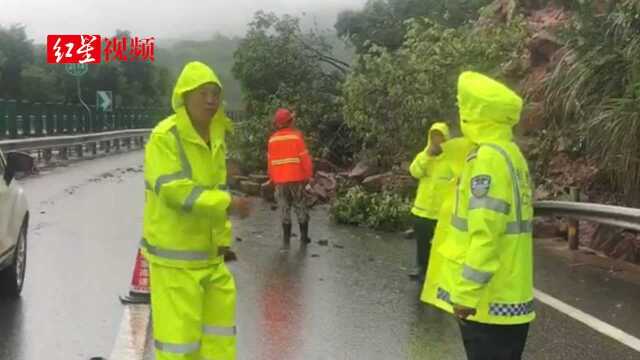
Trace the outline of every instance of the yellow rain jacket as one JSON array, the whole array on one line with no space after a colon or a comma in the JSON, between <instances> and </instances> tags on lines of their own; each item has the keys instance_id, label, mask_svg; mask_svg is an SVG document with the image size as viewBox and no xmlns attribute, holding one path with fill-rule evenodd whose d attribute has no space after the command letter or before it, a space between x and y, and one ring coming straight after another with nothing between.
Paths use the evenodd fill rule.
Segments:
<instances>
[{"instance_id":1,"label":"yellow rain jacket","mask_svg":"<svg viewBox=\"0 0 640 360\"><path fill-rule=\"evenodd\" d=\"M441 269L433 281L436 288L435 305L447 311L452 312L452 303L476 309L478 313L468 319L476 322L494 324L520 324L532 321L536 317L533 309L532 198L532 189L527 162L518 147L512 140L512 127L519 122L522 105L522 99L505 86L483 75L472 72L465 72L460 76L458 84L458 103L460 108L461 128L466 138L478 145L477 149L469 156L458 183L453 213L445 240L438 250L443 259Z\"/></svg>"},{"instance_id":2,"label":"yellow rain jacket","mask_svg":"<svg viewBox=\"0 0 640 360\"><path fill-rule=\"evenodd\" d=\"M432 156L427 153L431 145L431 136L434 131L438 131L444 135L445 141L448 140L450 135L448 126L442 122L438 122L433 124L428 133L427 140L427 147L416 156L410 167L410 173L414 178L419 180L419 184L415 201L412 210L412 214L419 217L433 219L437 219L443 200L443 189L453 176L446 161L444 152L437 156Z\"/></svg>"},{"instance_id":3,"label":"yellow rain jacket","mask_svg":"<svg viewBox=\"0 0 640 360\"><path fill-rule=\"evenodd\" d=\"M421 296L421 300L427 303L434 304L437 300L437 286L438 278L441 274L442 265L444 258L438 250L445 242L451 220L454 210L457 184L464 168L468 156L477 146L467 138L461 137L449 140L442 145L444 157L443 161L447 164L451 172L452 176L451 180L444 186L439 189L443 198L442 205L438 216L438 220L432 241L432 250L430 253L429 264L425 283Z\"/></svg>"},{"instance_id":4,"label":"yellow rain jacket","mask_svg":"<svg viewBox=\"0 0 640 360\"><path fill-rule=\"evenodd\" d=\"M183 102L183 94L206 83L214 83L223 88L215 73L207 66L197 61L187 65L180 76L173 92L172 105L175 114L160 122L153 131L145 150L145 173L146 197L144 213L144 237L142 243L143 252L150 262L166 266L185 268L201 268L222 262L222 258L218 253L218 247L231 245L231 225L226 216L231 197L226 190L226 156L225 133L231 129L231 122L226 116L222 105L215 115L210 128L211 149L201 138L192 125Z\"/></svg>"}]
</instances>

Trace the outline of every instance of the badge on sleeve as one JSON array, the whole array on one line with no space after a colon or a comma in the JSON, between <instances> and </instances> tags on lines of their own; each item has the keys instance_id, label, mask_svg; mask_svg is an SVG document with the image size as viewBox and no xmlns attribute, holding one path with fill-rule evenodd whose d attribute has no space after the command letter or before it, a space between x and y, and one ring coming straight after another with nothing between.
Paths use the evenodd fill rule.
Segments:
<instances>
[{"instance_id":1,"label":"badge on sleeve","mask_svg":"<svg viewBox=\"0 0 640 360\"><path fill-rule=\"evenodd\" d=\"M471 191L474 197L483 197L487 195L489 191L491 183L491 177L487 175L481 175L471 178Z\"/></svg>"}]
</instances>

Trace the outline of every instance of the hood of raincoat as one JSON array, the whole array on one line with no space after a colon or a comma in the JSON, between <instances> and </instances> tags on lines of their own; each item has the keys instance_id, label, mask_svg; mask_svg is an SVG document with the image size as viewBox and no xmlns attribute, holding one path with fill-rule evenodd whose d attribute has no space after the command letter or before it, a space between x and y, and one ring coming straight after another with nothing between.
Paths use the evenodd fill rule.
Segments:
<instances>
[{"instance_id":1,"label":"hood of raincoat","mask_svg":"<svg viewBox=\"0 0 640 360\"><path fill-rule=\"evenodd\" d=\"M218 85L223 91L223 87L217 76L213 70L205 64L200 62L189 62L184 68L179 76L173 91L172 98L172 107L174 111L178 111L179 108L184 106L184 94L200 86L207 83L212 83Z\"/></svg>"},{"instance_id":2,"label":"hood of raincoat","mask_svg":"<svg viewBox=\"0 0 640 360\"><path fill-rule=\"evenodd\" d=\"M443 122L437 122L433 124L428 132L427 141L427 150L431 145L431 136L434 131L438 131L443 134L445 143L450 137L450 133L449 128L447 124Z\"/></svg>"},{"instance_id":3,"label":"hood of raincoat","mask_svg":"<svg viewBox=\"0 0 640 360\"><path fill-rule=\"evenodd\" d=\"M461 129L465 137L478 144L483 143L512 140L513 136L512 128L519 122L523 104L523 99L506 86L484 75L474 72L463 72L459 78L458 83L458 103L460 115Z\"/></svg>"},{"instance_id":4,"label":"hood of raincoat","mask_svg":"<svg viewBox=\"0 0 640 360\"><path fill-rule=\"evenodd\" d=\"M177 81L172 94L172 108L178 115L179 129L186 132L185 136L190 137L197 138L196 133L191 124L180 124L181 119L188 118L184 101L184 94L204 84L211 83L218 85L221 90L221 98L223 98L224 92L223 86L215 72L208 66L201 62L194 61L187 64L182 71ZM224 103L222 100L212 123L217 123L222 124L227 131L232 131L232 124L225 114Z\"/></svg>"}]
</instances>

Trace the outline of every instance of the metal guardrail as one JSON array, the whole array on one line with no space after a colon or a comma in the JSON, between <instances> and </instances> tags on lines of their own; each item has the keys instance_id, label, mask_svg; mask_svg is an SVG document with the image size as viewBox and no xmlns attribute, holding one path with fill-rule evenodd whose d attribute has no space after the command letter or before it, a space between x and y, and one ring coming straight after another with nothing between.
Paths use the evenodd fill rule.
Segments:
<instances>
[{"instance_id":1,"label":"metal guardrail","mask_svg":"<svg viewBox=\"0 0 640 360\"><path fill-rule=\"evenodd\" d=\"M150 132L151 128L143 128L87 133L75 135L68 135L64 133L73 133L88 130L75 127L80 119L70 115L58 113L52 113L47 115L36 116L35 127L38 131L31 131L33 116L25 118L30 119L28 130L22 131L17 131L17 119L22 115L15 117L15 101L5 101L0 98L0 148L4 151L31 151L44 152L44 157L47 162L52 157L52 150L57 149L61 150L59 154L65 159L68 154L68 149L75 148L78 155L82 157L87 144L95 155L99 144L108 153L111 147L119 148L122 139L127 147L131 145L133 139L134 145L142 146L145 138ZM227 115L233 119L236 127L242 127L248 124L245 111L227 111ZM150 116L143 111L130 116L131 122L121 122L117 125L128 126L140 125L144 122L135 123L132 119L141 119L148 123ZM8 132L12 135L10 139L2 140L7 133L7 119L12 130ZM110 116L117 119L117 114L102 114L105 119ZM16 139L19 135L25 136L24 138ZM77 122L67 122L70 118ZM156 116L152 118L160 119L163 117ZM125 113L123 119L129 119ZM104 126L98 128L104 130ZM152 123L145 126L152 126ZM72 124L68 126L64 124Z\"/></svg>"},{"instance_id":2,"label":"metal guardrail","mask_svg":"<svg viewBox=\"0 0 640 360\"><path fill-rule=\"evenodd\" d=\"M64 135L85 134L97 132L136 129L151 127L159 120L164 118L171 113L170 108L146 108L140 107L130 108L120 107L111 112L100 112L93 106L89 106L92 115L88 116L86 109L79 104L65 103L34 103L22 100L14 100L0 99L0 139L5 138L15 139L20 138Z\"/></svg>"},{"instance_id":3,"label":"metal guardrail","mask_svg":"<svg viewBox=\"0 0 640 360\"><path fill-rule=\"evenodd\" d=\"M4 140L0 141L0 148L4 151L27 151L42 150L52 148L58 148L75 146L113 140L126 139L145 136L150 133L150 129L137 129L135 130L128 130L105 132L82 135L62 136L57 136L33 138L29 138L16 140Z\"/></svg>"},{"instance_id":4,"label":"metal guardrail","mask_svg":"<svg viewBox=\"0 0 640 360\"><path fill-rule=\"evenodd\" d=\"M629 230L640 231L640 209L617 206L589 203L562 201L539 201L534 204L534 208L535 216L558 216L567 217L569 220L567 231L567 239L570 250L578 250L580 244L579 237L579 220L591 221L596 223L614 226Z\"/></svg>"},{"instance_id":5,"label":"metal guardrail","mask_svg":"<svg viewBox=\"0 0 640 360\"><path fill-rule=\"evenodd\" d=\"M536 216L560 216L615 226L631 230L640 231L640 209L592 203L573 202L563 201L541 201L535 203L534 207Z\"/></svg>"},{"instance_id":6,"label":"metal guardrail","mask_svg":"<svg viewBox=\"0 0 640 360\"><path fill-rule=\"evenodd\" d=\"M11 140L0 140L0 149L6 152L13 151L44 151L50 155L52 149L63 149L62 153L66 156L69 148L76 148L81 157L85 146L92 145L94 155L99 144L108 152L111 147L119 148L123 139L128 147L133 143L142 147L144 143L144 138L150 133L151 129L133 129L126 130L96 133L80 135L40 137ZM640 231L640 209L592 203L561 201L539 201L534 204L535 216L561 216L576 220L583 220L620 227L626 229ZM46 154L44 160L48 160Z\"/></svg>"},{"instance_id":7,"label":"metal guardrail","mask_svg":"<svg viewBox=\"0 0 640 360\"><path fill-rule=\"evenodd\" d=\"M78 157L84 157L85 147L95 156L101 147L104 152L109 153L112 148L119 149L123 145L129 148L137 146L142 147L144 144L144 139L150 133L151 129L136 129L134 130L126 130L96 133L80 135L40 137L14 140L0 140L0 149L6 152L14 151L27 152L37 152L39 159L43 154L42 158L46 161L51 160L54 150L57 150L58 156L64 159L68 158L70 149L74 149Z\"/></svg>"}]
</instances>

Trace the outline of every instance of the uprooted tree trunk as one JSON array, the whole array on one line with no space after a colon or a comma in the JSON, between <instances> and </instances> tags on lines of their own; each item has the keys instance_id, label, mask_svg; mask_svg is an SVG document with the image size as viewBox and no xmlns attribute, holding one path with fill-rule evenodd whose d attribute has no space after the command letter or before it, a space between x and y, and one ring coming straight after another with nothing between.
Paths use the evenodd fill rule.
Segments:
<instances>
[{"instance_id":1,"label":"uprooted tree trunk","mask_svg":"<svg viewBox=\"0 0 640 360\"><path fill-rule=\"evenodd\" d=\"M354 168L348 173L348 178L354 179L358 181L362 181L366 178L370 176L375 175L378 171L378 167L376 162L372 160L363 160L358 162Z\"/></svg>"},{"instance_id":2,"label":"uprooted tree trunk","mask_svg":"<svg viewBox=\"0 0 640 360\"><path fill-rule=\"evenodd\" d=\"M260 184L249 180L245 180L247 181L241 181L240 184L240 190L246 194L252 196L257 196L260 194L261 186Z\"/></svg>"},{"instance_id":3,"label":"uprooted tree trunk","mask_svg":"<svg viewBox=\"0 0 640 360\"><path fill-rule=\"evenodd\" d=\"M326 203L335 197L337 185L336 174L321 171L317 171L313 179L305 189L307 201L310 206L313 206L319 203ZM260 193L261 197L268 201L273 202L275 201L275 186L269 179L260 185Z\"/></svg>"},{"instance_id":4,"label":"uprooted tree trunk","mask_svg":"<svg viewBox=\"0 0 640 360\"><path fill-rule=\"evenodd\" d=\"M386 173L370 176L363 180L362 185L365 190L369 192L378 192L387 191L399 194L403 197L413 197L417 188L417 181L410 176L406 175L399 175L392 172L386 172Z\"/></svg>"}]
</instances>

